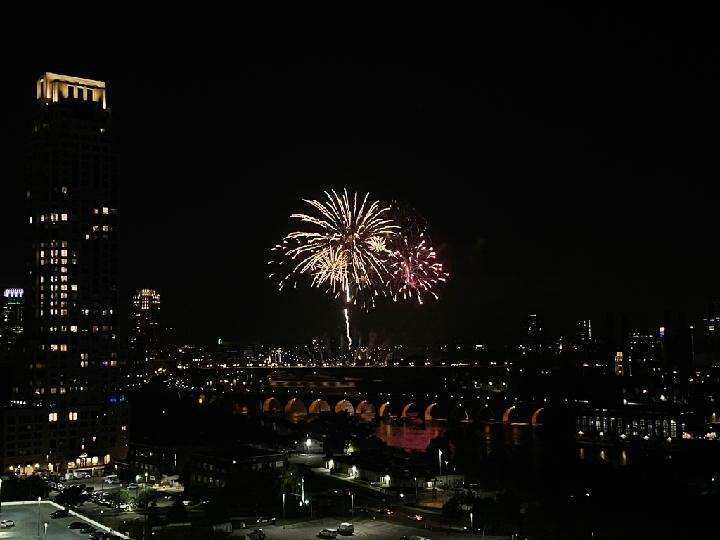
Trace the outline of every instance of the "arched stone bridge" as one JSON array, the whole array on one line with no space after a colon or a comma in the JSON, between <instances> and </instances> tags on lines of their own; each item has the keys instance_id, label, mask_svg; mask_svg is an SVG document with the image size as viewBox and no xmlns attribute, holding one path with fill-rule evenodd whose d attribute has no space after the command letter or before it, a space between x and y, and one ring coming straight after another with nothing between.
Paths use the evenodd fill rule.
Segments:
<instances>
[{"instance_id":1,"label":"arched stone bridge","mask_svg":"<svg viewBox=\"0 0 720 540\"><path fill-rule=\"evenodd\" d=\"M515 424L542 425L544 406L523 403L512 405L497 403L490 407L485 400L465 399L459 395L430 395L418 396L408 395L396 396L388 395L349 397L351 396L283 395L274 394L242 397L233 400L233 414L256 416L263 415L285 417L295 421L314 416L338 414L356 418L360 421L368 422L378 419L404 419L423 422L440 421L461 422L472 422L476 420L494 421Z\"/></svg>"}]
</instances>

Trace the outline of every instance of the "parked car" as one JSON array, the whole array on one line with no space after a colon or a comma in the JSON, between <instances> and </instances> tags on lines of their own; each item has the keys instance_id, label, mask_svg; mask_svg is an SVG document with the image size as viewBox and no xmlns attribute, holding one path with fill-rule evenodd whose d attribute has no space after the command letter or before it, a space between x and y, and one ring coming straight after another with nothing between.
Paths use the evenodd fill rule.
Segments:
<instances>
[{"instance_id":1,"label":"parked car","mask_svg":"<svg viewBox=\"0 0 720 540\"><path fill-rule=\"evenodd\" d=\"M327 539L335 539L337 536L337 531L330 529L322 529L317 535L318 538Z\"/></svg>"},{"instance_id":2,"label":"parked car","mask_svg":"<svg viewBox=\"0 0 720 540\"><path fill-rule=\"evenodd\" d=\"M75 530L84 528L86 525L86 523L78 521L71 522L68 526L69 529L75 529Z\"/></svg>"},{"instance_id":3,"label":"parked car","mask_svg":"<svg viewBox=\"0 0 720 540\"><path fill-rule=\"evenodd\" d=\"M129 483L127 487L128 490L134 490L139 488L138 484L136 483Z\"/></svg>"},{"instance_id":4,"label":"parked car","mask_svg":"<svg viewBox=\"0 0 720 540\"><path fill-rule=\"evenodd\" d=\"M256 523L265 524L274 524L276 520L276 517L262 516L257 518Z\"/></svg>"},{"instance_id":5,"label":"parked car","mask_svg":"<svg viewBox=\"0 0 720 540\"><path fill-rule=\"evenodd\" d=\"M15 522L12 520L7 519L9 520L4 520L0 521L0 528L7 529L15 526Z\"/></svg>"},{"instance_id":6,"label":"parked car","mask_svg":"<svg viewBox=\"0 0 720 540\"><path fill-rule=\"evenodd\" d=\"M344 522L339 525L337 529L337 533L343 535L353 535L354 533L354 526L352 523Z\"/></svg>"},{"instance_id":7,"label":"parked car","mask_svg":"<svg viewBox=\"0 0 720 540\"><path fill-rule=\"evenodd\" d=\"M86 524L83 528L79 529L81 533L86 534L91 534L97 532L96 529L88 524Z\"/></svg>"},{"instance_id":8,"label":"parked car","mask_svg":"<svg viewBox=\"0 0 720 540\"><path fill-rule=\"evenodd\" d=\"M262 529L256 529L247 535L247 536L249 540L265 540L266 535Z\"/></svg>"},{"instance_id":9,"label":"parked car","mask_svg":"<svg viewBox=\"0 0 720 540\"><path fill-rule=\"evenodd\" d=\"M59 509L54 511L49 514L52 519L54 519L66 517L69 515L69 511L66 509Z\"/></svg>"}]
</instances>

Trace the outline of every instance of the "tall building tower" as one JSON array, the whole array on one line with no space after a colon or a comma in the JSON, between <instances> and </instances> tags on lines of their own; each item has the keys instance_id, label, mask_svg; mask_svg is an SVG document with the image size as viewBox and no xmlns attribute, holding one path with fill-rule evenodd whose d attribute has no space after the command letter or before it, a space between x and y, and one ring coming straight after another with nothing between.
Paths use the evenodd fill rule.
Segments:
<instances>
[{"instance_id":1,"label":"tall building tower","mask_svg":"<svg viewBox=\"0 0 720 540\"><path fill-rule=\"evenodd\" d=\"M11 404L33 406L34 415L18 414L17 422L33 421L32 430L35 435L31 446L16 440L5 459L12 466L46 465L53 469L88 469L101 466L124 454L127 444L127 414L124 395L120 392L121 368L118 357L117 323L118 299L117 163L112 140L112 127L105 82L45 72L38 80L27 168L27 203L28 251L25 323L27 333L25 366L31 367L12 386Z\"/></svg>"},{"instance_id":2,"label":"tall building tower","mask_svg":"<svg viewBox=\"0 0 720 540\"><path fill-rule=\"evenodd\" d=\"M591 342L593 338L592 333L592 321L588 319L585 319L577 321L576 326L576 339L578 344L585 345Z\"/></svg>"},{"instance_id":3,"label":"tall building tower","mask_svg":"<svg viewBox=\"0 0 720 540\"><path fill-rule=\"evenodd\" d=\"M139 289L133 294L130 304L129 352L131 361L135 370L142 370L149 367L157 357L162 340L160 318L161 301L159 292L153 289Z\"/></svg>"},{"instance_id":4,"label":"tall building tower","mask_svg":"<svg viewBox=\"0 0 720 540\"><path fill-rule=\"evenodd\" d=\"M0 314L0 348L9 349L18 339L23 333L24 326L23 322L24 300L24 290L21 288L9 288L4 290L2 297L2 302Z\"/></svg>"}]
</instances>

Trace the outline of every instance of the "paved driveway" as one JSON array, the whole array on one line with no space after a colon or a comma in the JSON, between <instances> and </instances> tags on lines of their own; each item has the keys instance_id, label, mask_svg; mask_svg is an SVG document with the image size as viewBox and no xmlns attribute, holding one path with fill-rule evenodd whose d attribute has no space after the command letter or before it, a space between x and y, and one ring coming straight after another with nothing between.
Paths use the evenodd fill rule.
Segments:
<instances>
[{"instance_id":1,"label":"paved driveway","mask_svg":"<svg viewBox=\"0 0 720 540\"><path fill-rule=\"evenodd\" d=\"M360 521L355 524L355 534L351 536L344 536L338 535L337 539L355 539L399 540L403 535L424 537L433 540L453 540L482 538L479 535L440 533L378 520ZM335 519L321 519L288 526L284 529L280 526L269 526L263 527L268 540L284 539L301 540L316 540L318 532L324 528L337 528L339 521ZM501 537L486 536L485 540L500 540Z\"/></svg>"},{"instance_id":2,"label":"paved driveway","mask_svg":"<svg viewBox=\"0 0 720 540\"><path fill-rule=\"evenodd\" d=\"M9 506L4 503L0 512L0 520L12 519L16 523L15 527L8 529L0 529L0 540L12 539L37 540L38 522L38 505ZM69 523L81 520L73 515L66 518L52 519L48 515L57 508L51 504L40 503L40 538L44 540L43 531L43 523L48 522L47 540L76 540L83 539L87 540L88 536L67 528Z\"/></svg>"}]
</instances>

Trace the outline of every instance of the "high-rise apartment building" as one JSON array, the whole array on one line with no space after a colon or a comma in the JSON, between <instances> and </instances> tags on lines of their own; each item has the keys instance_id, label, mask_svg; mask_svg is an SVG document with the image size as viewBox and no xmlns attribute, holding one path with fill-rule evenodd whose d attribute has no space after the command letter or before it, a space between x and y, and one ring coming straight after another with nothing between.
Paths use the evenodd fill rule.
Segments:
<instances>
[{"instance_id":1,"label":"high-rise apartment building","mask_svg":"<svg viewBox=\"0 0 720 540\"><path fill-rule=\"evenodd\" d=\"M23 321L24 303L24 292L22 288L8 288L3 291L0 307L0 349L9 350L23 333L24 325Z\"/></svg>"},{"instance_id":2,"label":"high-rise apartment building","mask_svg":"<svg viewBox=\"0 0 720 540\"><path fill-rule=\"evenodd\" d=\"M118 312L118 252L117 163L113 145L111 118L105 82L45 72L37 81L27 168L27 282L25 298L25 356L17 362L23 365L12 384L10 407L4 411L0 429L4 443L3 466L10 467L64 469L87 469L102 466L123 455L127 446L127 412L124 395L120 388L122 366L118 356L117 320ZM33 433L30 441L14 437L13 433L28 431Z\"/></svg>"},{"instance_id":3,"label":"high-rise apartment building","mask_svg":"<svg viewBox=\"0 0 720 540\"><path fill-rule=\"evenodd\" d=\"M130 358L134 369L139 370L145 369L152 365L158 354L162 341L162 336L160 316L161 300L159 292L153 289L138 289L132 297L129 310L130 324L128 340Z\"/></svg>"}]
</instances>

